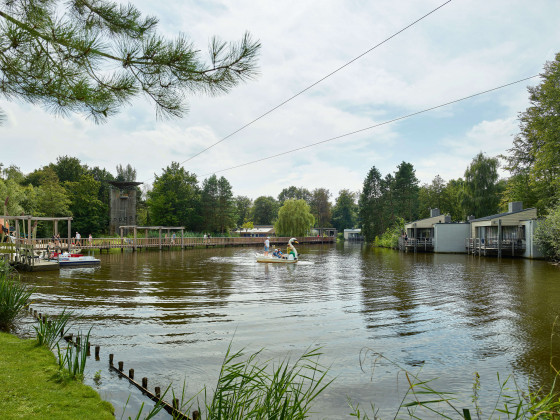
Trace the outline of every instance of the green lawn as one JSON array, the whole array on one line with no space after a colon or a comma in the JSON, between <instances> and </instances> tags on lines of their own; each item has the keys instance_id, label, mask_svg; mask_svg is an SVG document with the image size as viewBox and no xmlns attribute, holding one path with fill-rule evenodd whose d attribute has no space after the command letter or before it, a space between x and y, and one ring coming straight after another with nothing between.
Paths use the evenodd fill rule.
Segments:
<instances>
[{"instance_id":1,"label":"green lawn","mask_svg":"<svg viewBox=\"0 0 560 420\"><path fill-rule=\"evenodd\" d=\"M0 419L28 419L32 418L49 419L114 419L114 410L111 404L102 400L97 392L90 387L76 381L61 382L57 380L58 367L54 354L46 348L37 346L35 340L22 340L10 334L0 332L0 389L2 393L0 400Z\"/></svg>"}]
</instances>

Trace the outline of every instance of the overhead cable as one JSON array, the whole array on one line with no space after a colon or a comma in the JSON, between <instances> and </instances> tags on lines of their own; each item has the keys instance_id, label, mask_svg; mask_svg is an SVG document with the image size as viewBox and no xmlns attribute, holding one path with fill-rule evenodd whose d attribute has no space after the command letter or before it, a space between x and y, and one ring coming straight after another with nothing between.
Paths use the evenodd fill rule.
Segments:
<instances>
[{"instance_id":1,"label":"overhead cable","mask_svg":"<svg viewBox=\"0 0 560 420\"><path fill-rule=\"evenodd\" d=\"M448 0L442 4L395 33L356 57L336 69L317 81L292 96L248 123L216 142L207 147L178 164L182 165L189 161L202 154L236 134L273 112L325 80L377 48L432 14L453 0Z\"/></svg>"},{"instance_id":2,"label":"overhead cable","mask_svg":"<svg viewBox=\"0 0 560 420\"><path fill-rule=\"evenodd\" d=\"M424 113L453 104L478 96L526 81L539 76L540 75L535 75L490 89L467 96L457 99L435 106L389 120L370 126L340 135L324 140L269 156L217 171L202 175L204 177L218 173L228 171L278 157L316 146L322 144L363 132L385 125L386 125L415 116Z\"/></svg>"}]
</instances>

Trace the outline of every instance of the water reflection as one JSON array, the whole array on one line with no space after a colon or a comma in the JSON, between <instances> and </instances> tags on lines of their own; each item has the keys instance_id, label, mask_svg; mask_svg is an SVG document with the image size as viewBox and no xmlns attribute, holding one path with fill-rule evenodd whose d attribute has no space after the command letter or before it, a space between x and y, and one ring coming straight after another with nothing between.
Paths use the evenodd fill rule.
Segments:
<instances>
[{"instance_id":1,"label":"water reflection","mask_svg":"<svg viewBox=\"0 0 560 420\"><path fill-rule=\"evenodd\" d=\"M341 418L347 415L346 395L365 406L374 401L383 413L393 414L404 386L397 387L395 367L387 362L378 366L370 382L370 372L361 371L359 361L360 350L369 348L412 370L421 368L426 378L439 378L435 383L441 389L455 391L469 402L473 372L480 372L485 388L496 388L496 371L506 374L514 370L520 379L528 379L539 385L551 380L549 362L551 354L559 357L560 342L551 346L551 332L555 316L560 313L560 273L557 268L540 261L487 259L462 255L405 254L345 243L329 246L301 247L301 262L296 265L256 264L252 248L241 248L102 254L102 265L90 271L64 270L25 276L26 280L38 288L33 297L37 309L56 315L66 306L83 315L76 327L86 329L93 325L92 342L102 346L101 362L94 362L87 368L94 372L102 368L105 376L98 390L121 411L129 393L133 392L127 415L133 415L144 399L106 370L106 355L112 353L139 374L150 378L150 386L165 386L172 382L178 388L187 380L189 396L205 385L213 386L226 348L233 338L234 348L247 347L249 351L266 347L264 357L298 356L311 344L324 345L324 362L337 379L317 403L317 418Z\"/></svg>"}]
</instances>

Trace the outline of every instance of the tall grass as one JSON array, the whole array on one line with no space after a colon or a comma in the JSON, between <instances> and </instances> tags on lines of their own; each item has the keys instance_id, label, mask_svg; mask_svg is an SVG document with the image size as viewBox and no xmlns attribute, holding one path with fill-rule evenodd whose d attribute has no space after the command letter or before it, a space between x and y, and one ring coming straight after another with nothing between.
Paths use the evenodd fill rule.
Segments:
<instances>
[{"instance_id":1,"label":"tall grass","mask_svg":"<svg viewBox=\"0 0 560 420\"><path fill-rule=\"evenodd\" d=\"M83 372L84 372L87 360L87 351L91 329L91 328L85 336L78 332L78 336L80 343L79 345L74 345L71 341L65 349L65 351L61 351L60 344L56 344L60 372L70 379L83 381Z\"/></svg>"},{"instance_id":2,"label":"tall grass","mask_svg":"<svg viewBox=\"0 0 560 420\"><path fill-rule=\"evenodd\" d=\"M0 330L7 331L12 327L14 321L21 310L28 306L30 297L34 290L21 282L19 278L7 262L0 260Z\"/></svg>"},{"instance_id":3,"label":"tall grass","mask_svg":"<svg viewBox=\"0 0 560 420\"><path fill-rule=\"evenodd\" d=\"M275 365L270 360L259 362L260 351L253 354L245 361L241 361L244 355L242 350L233 354L230 343L224 359L215 391L211 400L207 400L205 392L206 419L247 419L251 418L260 419L268 418L281 419L301 419L308 418L313 400L333 381L326 378L328 370L319 364L318 359L321 354L318 348L308 350L291 365L288 358Z\"/></svg>"},{"instance_id":4,"label":"tall grass","mask_svg":"<svg viewBox=\"0 0 560 420\"><path fill-rule=\"evenodd\" d=\"M418 419L429 418L440 418L451 419L456 418L470 420L474 418L480 419L506 418L511 420L532 419L560 419L560 396L555 390L556 379L560 376L558 372L549 392L545 392L541 389L530 391L523 391L511 375L504 380L497 374L498 388L498 394L493 405L484 412L479 405L480 387L480 377L476 372L473 384L473 392L470 404L459 400L451 393L437 390L430 384L433 380L424 380L417 374L411 372L381 354L368 349L363 352L360 359L362 363L366 357L373 357L372 369L382 359L397 367L406 379L407 388L396 411L394 418L405 417ZM352 416L362 420L370 420L369 413L362 411L358 405L354 405L349 401ZM375 406L371 405L371 419L379 418Z\"/></svg>"},{"instance_id":5,"label":"tall grass","mask_svg":"<svg viewBox=\"0 0 560 420\"><path fill-rule=\"evenodd\" d=\"M211 397L205 388L185 402L185 387L184 385L178 410L188 413L195 405L194 401L200 394L204 394L204 402L197 401L200 419L219 420L261 419L296 420L308 418L311 413L311 407L316 397L330 385L333 379L327 379L328 369L319 364L320 348L310 348L292 364L288 358L275 364L271 360L259 361L262 350L251 354L246 360L243 350L232 352L231 342L223 361L216 387ZM156 405L148 415L147 419L161 410L161 405ZM143 409L143 405L136 417L137 420ZM206 410L201 410L202 405ZM175 394L172 389L174 399Z\"/></svg>"},{"instance_id":6,"label":"tall grass","mask_svg":"<svg viewBox=\"0 0 560 420\"><path fill-rule=\"evenodd\" d=\"M36 333L36 337L38 344L47 347L52 351L60 338L64 333L73 314L72 311L67 312L65 307L60 315L51 319L47 322L40 320L38 326L34 326Z\"/></svg>"}]
</instances>

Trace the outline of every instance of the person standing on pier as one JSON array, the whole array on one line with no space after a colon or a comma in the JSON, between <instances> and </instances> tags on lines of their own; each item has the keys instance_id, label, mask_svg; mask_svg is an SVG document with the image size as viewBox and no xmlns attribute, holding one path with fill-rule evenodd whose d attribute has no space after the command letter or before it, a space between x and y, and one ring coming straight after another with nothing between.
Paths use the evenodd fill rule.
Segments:
<instances>
[{"instance_id":1,"label":"person standing on pier","mask_svg":"<svg viewBox=\"0 0 560 420\"><path fill-rule=\"evenodd\" d=\"M81 236L79 232L77 230L76 233L75 237L76 241L76 245L79 246L81 242Z\"/></svg>"}]
</instances>

